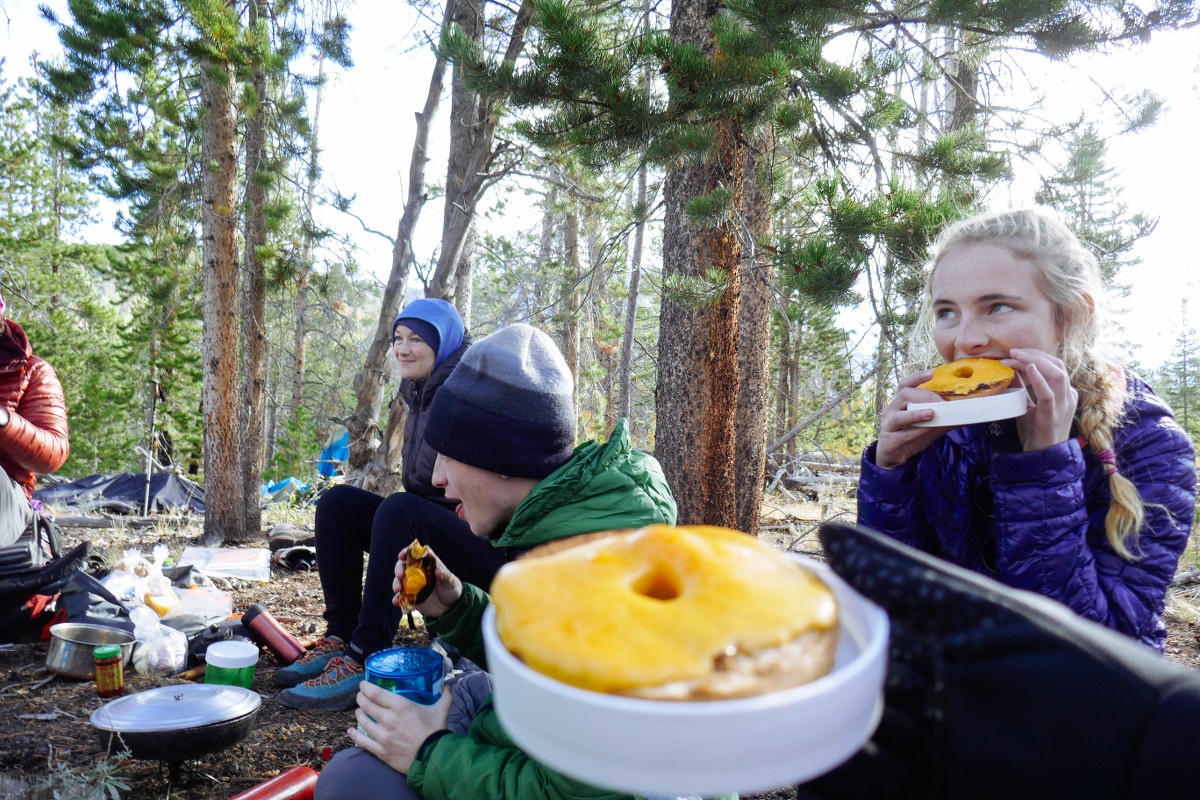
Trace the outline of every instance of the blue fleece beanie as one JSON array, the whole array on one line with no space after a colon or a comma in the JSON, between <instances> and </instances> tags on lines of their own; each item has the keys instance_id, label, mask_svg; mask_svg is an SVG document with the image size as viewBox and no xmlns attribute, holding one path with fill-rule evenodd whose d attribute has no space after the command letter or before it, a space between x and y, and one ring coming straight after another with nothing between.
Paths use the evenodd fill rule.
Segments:
<instances>
[{"instance_id":1,"label":"blue fleece beanie","mask_svg":"<svg viewBox=\"0 0 1200 800\"><path fill-rule=\"evenodd\" d=\"M465 328L460 314L453 305L441 299L422 298L410 302L398 315L393 323L393 336L397 325L403 323L433 346L436 354L434 369L441 365L443 361L459 347L463 340ZM431 330L437 335L431 336Z\"/></svg>"},{"instance_id":2,"label":"blue fleece beanie","mask_svg":"<svg viewBox=\"0 0 1200 800\"><path fill-rule=\"evenodd\" d=\"M473 344L437 393L430 408L425 430L425 443L443 455L472 466L508 476L541 479L551 474L571 458L575 443L575 419L572 376L561 353L548 335L529 325L520 323L505 327Z\"/></svg>"}]
</instances>

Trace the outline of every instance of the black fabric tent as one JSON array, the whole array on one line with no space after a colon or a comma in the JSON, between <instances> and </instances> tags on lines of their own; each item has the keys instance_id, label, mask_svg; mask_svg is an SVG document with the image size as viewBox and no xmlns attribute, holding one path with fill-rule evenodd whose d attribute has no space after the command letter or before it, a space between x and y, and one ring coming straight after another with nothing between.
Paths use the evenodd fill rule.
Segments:
<instances>
[{"instance_id":1,"label":"black fabric tent","mask_svg":"<svg viewBox=\"0 0 1200 800\"><path fill-rule=\"evenodd\" d=\"M142 514L146 497L147 479L146 473L122 473L115 475L95 475L40 489L34 492L34 497L49 507L63 508L68 507L84 511L102 511L127 514ZM200 486L185 477L168 472L150 474L149 513L185 510L200 514L204 513L204 491Z\"/></svg>"}]
</instances>

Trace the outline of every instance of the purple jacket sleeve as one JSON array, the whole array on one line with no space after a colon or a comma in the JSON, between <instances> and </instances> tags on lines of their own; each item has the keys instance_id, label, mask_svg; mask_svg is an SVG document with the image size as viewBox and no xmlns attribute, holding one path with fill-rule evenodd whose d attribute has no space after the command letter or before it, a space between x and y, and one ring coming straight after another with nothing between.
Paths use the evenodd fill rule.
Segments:
<instances>
[{"instance_id":1,"label":"purple jacket sleeve","mask_svg":"<svg viewBox=\"0 0 1200 800\"><path fill-rule=\"evenodd\" d=\"M893 469L880 468L875 462L876 443L872 443L864 452L861 461L857 503L859 524L888 535L904 544L926 551L930 551L929 533L922 509L922 494L919 490L918 461L914 459Z\"/></svg>"}]
</instances>

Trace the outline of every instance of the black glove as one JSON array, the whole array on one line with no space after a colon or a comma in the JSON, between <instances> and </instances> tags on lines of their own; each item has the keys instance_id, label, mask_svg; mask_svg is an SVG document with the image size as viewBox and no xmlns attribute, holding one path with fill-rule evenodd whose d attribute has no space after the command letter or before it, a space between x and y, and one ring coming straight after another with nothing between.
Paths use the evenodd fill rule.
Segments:
<instances>
[{"instance_id":1,"label":"black glove","mask_svg":"<svg viewBox=\"0 0 1200 800\"><path fill-rule=\"evenodd\" d=\"M847 764L801 788L799 797L948 798L1161 798L1194 793L1193 760L1200 755L1200 673L1169 663L1136 641L1082 618L1051 599L1011 588L908 547L874 531L842 523L826 523L819 535L833 571L889 613L891 634L884 717L870 743Z\"/></svg>"}]
</instances>

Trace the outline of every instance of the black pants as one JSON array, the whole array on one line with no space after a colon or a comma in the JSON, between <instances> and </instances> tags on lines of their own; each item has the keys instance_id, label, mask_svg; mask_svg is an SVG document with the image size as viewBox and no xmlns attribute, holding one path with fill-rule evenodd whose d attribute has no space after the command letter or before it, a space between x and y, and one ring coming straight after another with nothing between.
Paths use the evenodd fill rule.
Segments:
<instances>
[{"instance_id":1,"label":"black pants","mask_svg":"<svg viewBox=\"0 0 1200 800\"><path fill-rule=\"evenodd\" d=\"M364 657L392 645L402 613L392 602L394 570L399 552L415 539L432 548L448 569L465 582L487 589L496 571L515 554L494 547L488 539L475 536L458 515L418 495L401 491L386 498L355 487L339 484L322 495L315 511L315 530L318 570L324 596L327 635L335 635L350 643L352 655ZM364 552L368 557L364 582L362 556Z\"/></svg>"}]
</instances>

